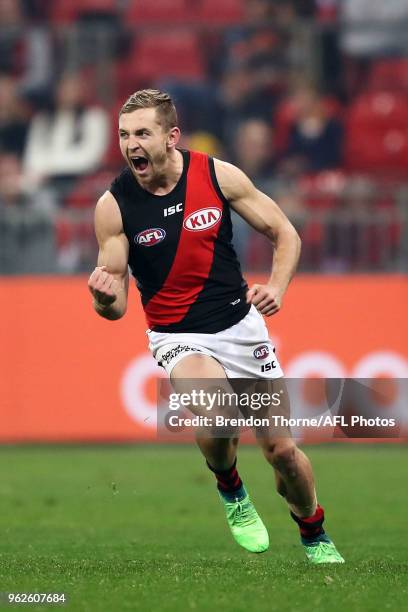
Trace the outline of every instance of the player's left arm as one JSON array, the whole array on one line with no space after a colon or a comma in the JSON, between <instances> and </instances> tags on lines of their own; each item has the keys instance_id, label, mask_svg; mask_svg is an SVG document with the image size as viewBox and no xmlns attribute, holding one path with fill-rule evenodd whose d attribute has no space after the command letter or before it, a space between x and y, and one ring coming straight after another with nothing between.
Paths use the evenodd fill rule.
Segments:
<instances>
[{"instance_id":1,"label":"player's left arm","mask_svg":"<svg viewBox=\"0 0 408 612\"><path fill-rule=\"evenodd\" d=\"M220 189L234 210L255 229L269 238L274 246L273 267L270 278L266 284L255 284L247 291L247 301L255 305L259 312L266 316L272 315L280 310L283 298L290 281L295 272L300 254L301 242L298 234L290 221L274 201L256 188L247 176L238 168L226 162L215 160L215 170Z\"/></svg>"}]
</instances>

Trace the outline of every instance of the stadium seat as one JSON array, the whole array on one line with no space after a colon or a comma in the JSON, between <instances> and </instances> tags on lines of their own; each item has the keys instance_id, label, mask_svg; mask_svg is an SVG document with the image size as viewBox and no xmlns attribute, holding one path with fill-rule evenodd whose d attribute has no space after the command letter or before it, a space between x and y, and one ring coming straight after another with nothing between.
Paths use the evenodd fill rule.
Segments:
<instances>
[{"instance_id":1,"label":"stadium seat","mask_svg":"<svg viewBox=\"0 0 408 612\"><path fill-rule=\"evenodd\" d=\"M389 92L377 92L379 93L362 94L349 108L346 121L345 162L347 169L355 171L361 171L382 172L392 174L399 174L408 172L408 101L406 96Z\"/></svg>"},{"instance_id":2,"label":"stadium seat","mask_svg":"<svg viewBox=\"0 0 408 612\"><path fill-rule=\"evenodd\" d=\"M346 178L342 170L338 169L336 170L327 170L313 174L305 174L300 177L298 183L298 189L303 198L305 207L309 209L324 211L334 209L338 204L338 200L346 182Z\"/></svg>"},{"instance_id":3,"label":"stadium seat","mask_svg":"<svg viewBox=\"0 0 408 612\"><path fill-rule=\"evenodd\" d=\"M402 128L374 128L370 126L348 126L346 133L345 158L345 164L348 169L354 171L377 172L381 172L392 175L406 175L408 171L408 127Z\"/></svg>"},{"instance_id":4,"label":"stadium seat","mask_svg":"<svg viewBox=\"0 0 408 612\"><path fill-rule=\"evenodd\" d=\"M282 153L285 149L287 145L291 128L296 118L295 109L292 100L290 99L283 100L276 110L274 118L274 148L278 154Z\"/></svg>"},{"instance_id":5,"label":"stadium seat","mask_svg":"<svg viewBox=\"0 0 408 612\"><path fill-rule=\"evenodd\" d=\"M198 10L200 21L212 24L223 24L227 25L242 22L244 17L244 4L243 0L201 0L199 4Z\"/></svg>"},{"instance_id":6,"label":"stadium seat","mask_svg":"<svg viewBox=\"0 0 408 612\"><path fill-rule=\"evenodd\" d=\"M384 127L388 128L395 127L404 127L408 121L408 100L405 95L386 91L363 94L356 99L348 109L347 122L358 125L369 125L375 127Z\"/></svg>"},{"instance_id":7,"label":"stadium seat","mask_svg":"<svg viewBox=\"0 0 408 612\"><path fill-rule=\"evenodd\" d=\"M53 22L59 24L64 24L71 23L77 19L80 14L90 12L111 12L113 13L117 11L116 0L54 0L50 15Z\"/></svg>"},{"instance_id":8,"label":"stadium seat","mask_svg":"<svg viewBox=\"0 0 408 612\"><path fill-rule=\"evenodd\" d=\"M102 194L109 186L112 180L112 173L104 170L99 170L94 173L79 180L70 194L66 197L65 206L72 209L90 209L94 208L97 201Z\"/></svg>"},{"instance_id":9,"label":"stadium seat","mask_svg":"<svg viewBox=\"0 0 408 612\"><path fill-rule=\"evenodd\" d=\"M176 77L184 79L200 79L205 78L205 69L198 38L193 32L185 30L179 31L143 34L137 38L128 58L123 63L120 71L125 78L141 84L150 84L156 80L168 77Z\"/></svg>"},{"instance_id":10,"label":"stadium seat","mask_svg":"<svg viewBox=\"0 0 408 612\"><path fill-rule=\"evenodd\" d=\"M371 68L368 80L368 88L374 91L383 90L387 90L395 92L403 92L408 93L408 58L402 58L400 59L386 59L375 62Z\"/></svg>"},{"instance_id":11,"label":"stadium seat","mask_svg":"<svg viewBox=\"0 0 408 612\"><path fill-rule=\"evenodd\" d=\"M80 0L79 5L81 12L87 11L102 12L117 12L118 8L118 4L117 0Z\"/></svg>"},{"instance_id":12,"label":"stadium seat","mask_svg":"<svg viewBox=\"0 0 408 612\"><path fill-rule=\"evenodd\" d=\"M55 238L57 250L67 246L73 239L73 229L71 224L68 219L62 217L56 219L55 226Z\"/></svg>"},{"instance_id":13,"label":"stadium seat","mask_svg":"<svg viewBox=\"0 0 408 612\"><path fill-rule=\"evenodd\" d=\"M50 17L52 21L56 24L65 24L72 23L76 19L78 11L79 4L79 0L54 0L52 7L50 10Z\"/></svg>"},{"instance_id":14,"label":"stadium seat","mask_svg":"<svg viewBox=\"0 0 408 612\"><path fill-rule=\"evenodd\" d=\"M133 25L144 24L149 23L168 24L184 22L188 21L190 12L191 1L187 0L137 0L129 3L129 7L124 16L126 23Z\"/></svg>"}]
</instances>

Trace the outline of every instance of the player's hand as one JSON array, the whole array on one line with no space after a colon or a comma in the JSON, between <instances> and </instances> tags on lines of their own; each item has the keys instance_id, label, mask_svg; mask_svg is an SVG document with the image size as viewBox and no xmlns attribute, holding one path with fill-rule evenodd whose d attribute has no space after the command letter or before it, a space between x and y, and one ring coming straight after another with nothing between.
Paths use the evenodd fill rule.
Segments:
<instances>
[{"instance_id":1,"label":"player's hand","mask_svg":"<svg viewBox=\"0 0 408 612\"><path fill-rule=\"evenodd\" d=\"M270 316L279 312L282 302L282 293L277 288L267 284L263 285L255 284L247 291L247 303L252 303L263 316Z\"/></svg>"},{"instance_id":2,"label":"player's hand","mask_svg":"<svg viewBox=\"0 0 408 612\"><path fill-rule=\"evenodd\" d=\"M97 303L103 306L108 306L112 304L116 301L119 287L119 283L114 277L114 276L107 272L106 266L99 266L94 269L88 281L88 286Z\"/></svg>"}]
</instances>

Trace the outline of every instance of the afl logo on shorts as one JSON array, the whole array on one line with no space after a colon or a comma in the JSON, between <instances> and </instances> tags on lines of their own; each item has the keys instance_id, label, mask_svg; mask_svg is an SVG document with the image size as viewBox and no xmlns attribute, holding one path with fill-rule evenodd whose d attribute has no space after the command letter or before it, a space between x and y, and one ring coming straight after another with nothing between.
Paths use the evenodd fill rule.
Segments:
<instances>
[{"instance_id":1,"label":"afl logo on shorts","mask_svg":"<svg viewBox=\"0 0 408 612\"><path fill-rule=\"evenodd\" d=\"M210 207L201 209L190 214L184 221L183 225L185 229L192 231L200 231L205 230L217 224L222 216L222 213L220 209L215 207Z\"/></svg>"},{"instance_id":2,"label":"afl logo on shorts","mask_svg":"<svg viewBox=\"0 0 408 612\"><path fill-rule=\"evenodd\" d=\"M268 357L270 352L269 347L265 344L259 346L254 350L253 354L256 359L260 360L264 359Z\"/></svg>"},{"instance_id":3,"label":"afl logo on shorts","mask_svg":"<svg viewBox=\"0 0 408 612\"><path fill-rule=\"evenodd\" d=\"M166 233L164 229L160 228L153 228L151 229L147 229L141 232L135 237L134 241L135 239L136 244L149 247L155 245L165 239Z\"/></svg>"}]
</instances>

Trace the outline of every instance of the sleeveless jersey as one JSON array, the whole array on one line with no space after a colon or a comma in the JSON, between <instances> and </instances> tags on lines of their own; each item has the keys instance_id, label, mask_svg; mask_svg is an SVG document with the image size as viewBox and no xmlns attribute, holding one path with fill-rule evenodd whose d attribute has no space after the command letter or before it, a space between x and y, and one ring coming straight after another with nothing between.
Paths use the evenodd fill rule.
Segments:
<instances>
[{"instance_id":1,"label":"sleeveless jersey","mask_svg":"<svg viewBox=\"0 0 408 612\"><path fill-rule=\"evenodd\" d=\"M128 167L113 181L110 191L117 201L122 217L124 231L129 243L129 266L136 280L148 324L154 332L178 332L215 333L238 323L249 311L250 305L246 303L246 291L248 287L242 276L239 263L232 245L232 227L229 204L219 188L215 173L213 159L202 153L181 150L184 162L182 175L173 190L168 194L160 196L152 194L141 187Z\"/></svg>"}]
</instances>

